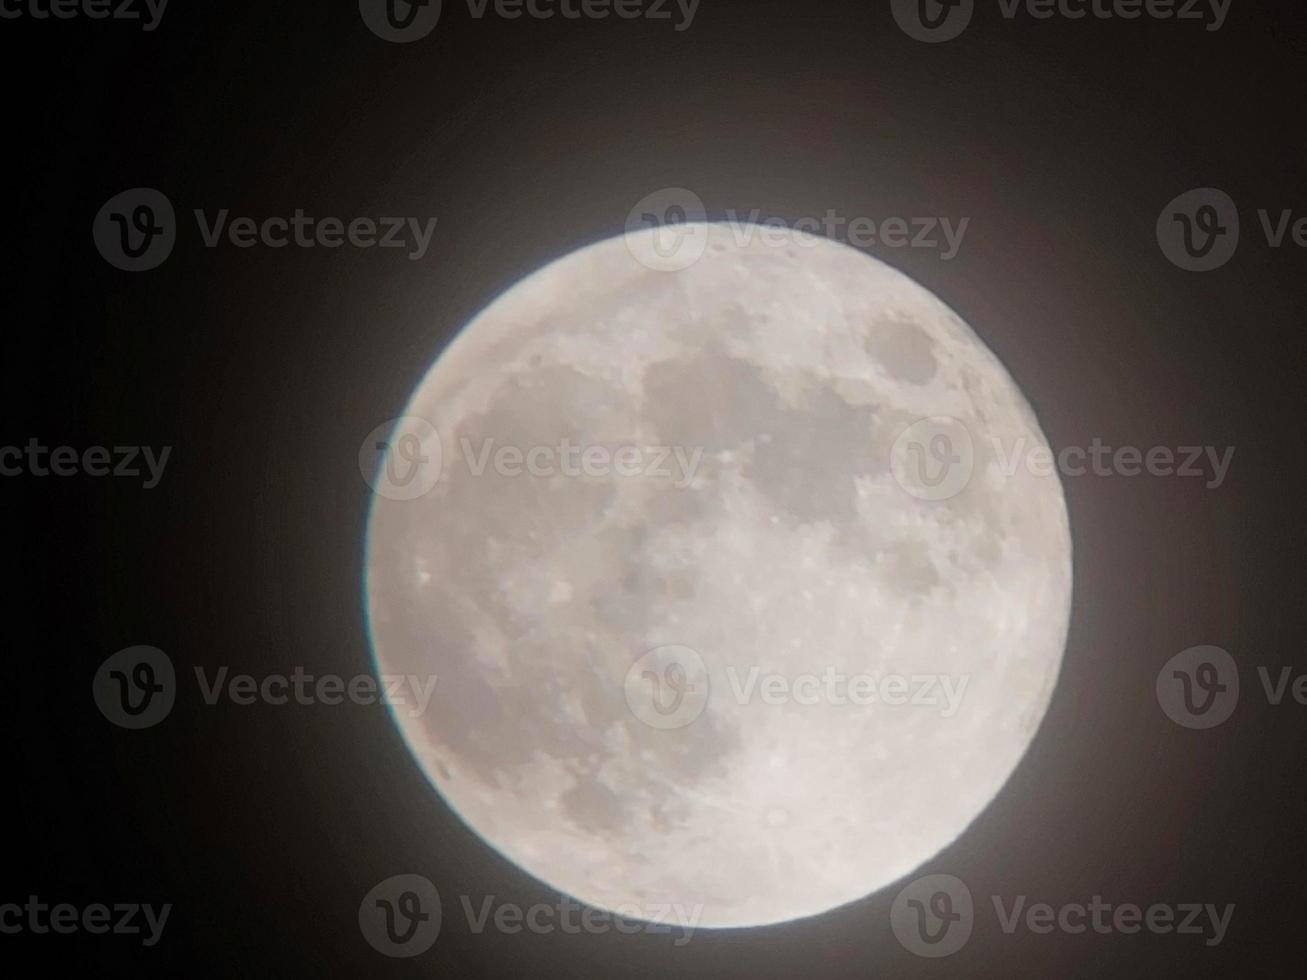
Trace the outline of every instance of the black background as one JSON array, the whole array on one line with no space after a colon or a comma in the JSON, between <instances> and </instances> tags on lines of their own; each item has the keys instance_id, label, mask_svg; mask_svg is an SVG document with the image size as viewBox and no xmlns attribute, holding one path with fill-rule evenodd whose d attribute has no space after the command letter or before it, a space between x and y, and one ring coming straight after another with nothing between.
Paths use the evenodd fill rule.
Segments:
<instances>
[{"instance_id":1,"label":"black background","mask_svg":"<svg viewBox=\"0 0 1307 980\"><path fill-rule=\"evenodd\" d=\"M172 3L154 33L120 21L0 21L5 130L4 444L174 446L158 488L123 479L4 477L10 543L4 712L13 826L4 846L0 901L173 903L159 946L120 936L0 935L3 959L30 954L44 968L91 963L97 975L569 977L1284 976L1302 961L1307 706L1266 704L1254 669L1304 664L1302 370L1306 255L1262 241L1254 210L1307 209L1301 100L1307 50L1274 24L1303 22L1294 5L1235 1L1220 32L1193 23L1003 20L987 1L957 41L923 45L900 32L885 2L703 1L689 31L665 21L478 20L449 0L435 33L415 45L386 44L363 27L355 4ZM1063 674L1040 736L1001 794L962 837L922 870L961 876L981 906L970 943L948 960L919 960L896 943L887 914L897 886L810 920L753 931L700 932L681 949L666 936L471 933L455 895L531 904L557 897L491 851L441 804L382 707L202 704L190 669L357 674L371 670L361 596L362 540L369 493L357 467L359 441L392 416L458 326L525 273L583 244L618 233L638 199L669 185L694 189L715 218L732 209L778 217L932 215L972 219L957 259L912 249L868 249L938 293L994 348L1033 403L1052 445L1236 446L1231 473L1217 490L1191 479L1088 477L1065 480L1076 551L1074 611ZM297 206L314 215L437 217L432 250L417 263L392 250L202 247L190 210L288 216ZM1214 948L1197 936L1002 933L989 895L1049 902L1235 903L1229 934ZM166 650L184 680L176 709L159 727L136 733L109 725L90 698L91 677L110 652L143 642ZM445 926L434 948L413 961L383 959L358 934L357 904L378 880L404 871L429 876L445 895ZM1153 680L1167 658L1201 642L1224 646L1240 664L1245 694L1232 720L1209 732L1183 730L1158 709ZM1239 202L1246 236L1233 261L1215 273L1185 273L1163 258L1153 234L1159 211L1178 193L1215 185ZM182 232L172 258L151 273L121 273L95 251L90 222L108 197L136 186L158 187L177 207Z\"/></svg>"}]
</instances>

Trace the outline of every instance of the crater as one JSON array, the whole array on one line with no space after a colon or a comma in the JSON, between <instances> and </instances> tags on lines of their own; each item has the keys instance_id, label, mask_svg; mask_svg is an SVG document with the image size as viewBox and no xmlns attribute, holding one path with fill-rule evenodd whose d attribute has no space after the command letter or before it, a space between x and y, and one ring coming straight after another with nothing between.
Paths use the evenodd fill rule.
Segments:
<instances>
[{"instance_id":1,"label":"crater","mask_svg":"<svg viewBox=\"0 0 1307 980\"><path fill-rule=\"evenodd\" d=\"M934 353L935 343L927 333L912 321L879 317L873 324L864 345L866 352L893 377L917 385L924 385L934 378L938 370L938 363Z\"/></svg>"}]
</instances>

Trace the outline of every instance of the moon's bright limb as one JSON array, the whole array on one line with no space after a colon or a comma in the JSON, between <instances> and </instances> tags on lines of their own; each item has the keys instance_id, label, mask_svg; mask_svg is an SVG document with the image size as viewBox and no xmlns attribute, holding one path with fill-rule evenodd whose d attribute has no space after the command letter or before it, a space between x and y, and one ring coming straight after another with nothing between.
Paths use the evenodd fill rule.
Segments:
<instances>
[{"instance_id":1,"label":"moon's bright limb","mask_svg":"<svg viewBox=\"0 0 1307 980\"><path fill-rule=\"evenodd\" d=\"M1023 395L973 331L930 293L879 261L837 243L794 235L778 247L774 228L743 241L738 227L691 225L705 250L687 269L657 272L635 259L655 231L609 240L568 255L516 285L477 316L425 377L406 410L439 432L441 475L426 495L378 495L369 521L368 608L380 672L439 677L426 712L394 711L414 754L443 797L480 836L531 874L589 904L634 915L669 903L701 907L699 926L752 926L812 915L869 894L920 866L956 838L996 794L1031 741L1056 684L1070 608L1070 541L1060 480L1025 461L1048 446Z\"/></svg>"}]
</instances>

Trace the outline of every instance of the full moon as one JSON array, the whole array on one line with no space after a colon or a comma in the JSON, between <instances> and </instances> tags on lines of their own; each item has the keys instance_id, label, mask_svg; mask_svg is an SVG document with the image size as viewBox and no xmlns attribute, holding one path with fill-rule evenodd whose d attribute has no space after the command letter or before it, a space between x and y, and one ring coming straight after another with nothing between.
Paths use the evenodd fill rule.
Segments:
<instances>
[{"instance_id":1,"label":"full moon","mask_svg":"<svg viewBox=\"0 0 1307 980\"><path fill-rule=\"evenodd\" d=\"M440 795L478 836L528 873L577 900L639 920L671 905L696 910L699 927L751 927L811 916L866 896L919 868L957 838L998 793L1034 737L1055 688L1066 636L1071 592L1071 546L1062 484L1046 460L1049 447L1022 392L973 330L930 292L882 262L834 241L768 227L700 223L632 232L570 253L511 287L469 323L430 369L382 444L366 546L367 606L379 673L435 680L428 702L399 702L391 709L415 758ZM664 262L671 248L691 247L688 260Z\"/></svg>"}]
</instances>

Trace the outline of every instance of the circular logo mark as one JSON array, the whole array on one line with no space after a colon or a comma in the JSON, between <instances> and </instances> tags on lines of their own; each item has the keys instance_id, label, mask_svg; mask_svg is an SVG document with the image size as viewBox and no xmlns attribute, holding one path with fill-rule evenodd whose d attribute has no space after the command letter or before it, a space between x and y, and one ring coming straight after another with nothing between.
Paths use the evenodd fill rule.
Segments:
<instances>
[{"instance_id":1,"label":"circular logo mark","mask_svg":"<svg viewBox=\"0 0 1307 980\"><path fill-rule=\"evenodd\" d=\"M440 18L443 0L359 0L359 8L362 19L369 29L381 39L395 43L409 43L422 39L431 33Z\"/></svg>"},{"instance_id":2,"label":"circular logo mark","mask_svg":"<svg viewBox=\"0 0 1307 980\"><path fill-rule=\"evenodd\" d=\"M700 655L689 647L678 645L663 645L647 652L634 663L627 672L624 685L626 701L633 714L645 724L658 729L677 729L689 725L702 714L709 696L709 679L707 669Z\"/></svg>"},{"instance_id":3,"label":"circular logo mark","mask_svg":"<svg viewBox=\"0 0 1307 980\"><path fill-rule=\"evenodd\" d=\"M442 444L435 427L427 420L414 416L403 416L380 425L365 438L359 449L359 467L365 481L376 493L390 500L412 500L427 495L439 479L443 458Z\"/></svg>"},{"instance_id":4,"label":"circular logo mark","mask_svg":"<svg viewBox=\"0 0 1307 980\"><path fill-rule=\"evenodd\" d=\"M1239 214L1234 201L1222 191L1212 188L1198 188L1176 197L1162 211L1156 224L1156 236L1163 254L1177 267L1190 271L1202 272L1214 270L1226 264L1237 250L1240 234Z\"/></svg>"},{"instance_id":5,"label":"circular logo mark","mask_svg":"<svg viewBox=\"0 0 1307 980\"><path fill-rule=\"evenodd\" d=\"M891 906L891 927L901 946L920 957L937 958L948 956L960 950L969 939L974 925L974 911L971 893L966 884L953 875L935 874L916 879L899 892Z\"/></svg>"},{"instance_id":6,"label":"circular logo mark","mask_svg":"<svg viewBox=\"0 0 1307 980\"><path fill-rule=\"evenodd\" d=\"M370 890L361 902L358 915L359 927L366 941L377 951L388 957L403 958L418 956L430 949L439 935L442 915L440 897L433 883L424 877L416 874L399 874L386 879Z\"/></svg>"},{"instance_id":7,"label":"circular logo mark","mask_svg":"<svg viewBox=\"0 0 1307 980\"><path fill-rule=\"evenodd\" d=\"M929 43L936 43L951 40L960 35L970 23L974 12L974 0L891 0L892 13L900 28L913 39Z\"/></svg>"},{"instance_id":8,"label":"circular logo mark","mask_svg":"<svg viewBox=\"0 0 1307 980\"><path fill-rule=\"evenodd\" d=\"M678 271L688 268L701 258L707 246L708 230L705 224L706 214L702 200L693 192L683 188L665 188L643 198L629 213L625 228L625 243L631 255L644 266L657 271Z\"/></svg>"},{"instance_id":9,"label":"circular logo mark","mask_svg":"<svg viewBox=\"0 0 1307 980\"><path fill-rule=\"evenodd\" d=\"M1237 665L1229 653L1216 646L1200 645L1188 648L1167 661L1157 676L1155 688L1158 702L1164 713L1174 722L1188 729L1209 729L1221 724L1229 718L1237 705L1239 694L1239 678Z\"/></svg>"},{"instance_id":10,"label":"circular logo mark","mask_svg":"<svg viewBox=\"0 0 1307 980\"><path fill-rule=\"evenodd\" d=\"M905 429L894 442L890 452L890 469L895 479L906 492L919 499L931 501L945 500L957 495L969 484L975 465L974 448L969 430L958 419L946 416L937 416L919 420Z\"/></svg>"},{"instance_id":11,"label":"circular logo mark","mask_svg":"<svg viewBox=\"0 0 1307 980\"><path fill-rule=\"evenodd\" d=\"M120 650L105 660L96 673L92 686L93 698L104 717L112 723L126 729L144 729L154 726L165 719L174 706L177 690L174 668L169 657L161 650L151 646L139 645Z\"/></svg>"},{"instance_id":12,"label":"circular logo mark","mask_svg":"<svg viewBox=\"0 0 1307 980\"><path fill-rule=\"evenodd\" d=\"M135 188L115 195L101 207L93 223L93 236L97 249L105 260L118 269L131 272L147 271L158 267L169 257L176 243L177 227L173 206L165 195L153 188Z\"/></svg>"}]
</instances>

